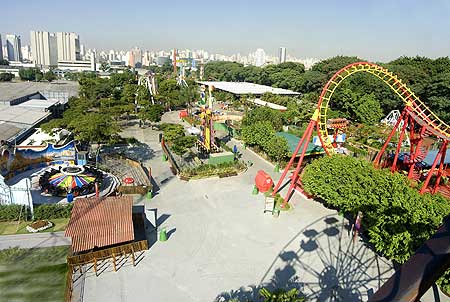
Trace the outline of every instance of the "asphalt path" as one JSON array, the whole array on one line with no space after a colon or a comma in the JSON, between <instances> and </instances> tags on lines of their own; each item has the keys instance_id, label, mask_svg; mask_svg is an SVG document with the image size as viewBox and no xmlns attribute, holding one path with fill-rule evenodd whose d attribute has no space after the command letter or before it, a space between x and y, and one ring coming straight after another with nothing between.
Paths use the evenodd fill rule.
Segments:
<instances>
[{"instance_id":1,"label":"asphalt path","mask_svg":"<svg viewBox=\"0 0 450 302\"><path fill-rule=\"evenodd\" d=\"M35 248L48 247L70 245L71 243L71 239L67 237L64 237L64 232L48 232L46 233L30 234L8 235L4 235L0 236L0 250L5 249L12 247L29 248Z\"/></svg>"}]
</instances>

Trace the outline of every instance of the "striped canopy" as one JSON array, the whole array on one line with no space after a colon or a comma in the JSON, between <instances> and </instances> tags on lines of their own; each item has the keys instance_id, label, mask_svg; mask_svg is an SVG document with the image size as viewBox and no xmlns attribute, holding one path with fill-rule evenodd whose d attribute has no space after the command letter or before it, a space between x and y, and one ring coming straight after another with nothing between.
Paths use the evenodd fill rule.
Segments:
<instances>
[{"instance_id":1,"label":"striped canopy","mask_svg":"<svg viewBox=\"0 0 450 302\"><path fill-rule=\"evenodd\" d=\"M95 177L89 175L83 174L73 175L69 175L62 173L57 173L49 178L49 183L54 186L57 187L67 188L71 189L77 187L81 187L86 184L92 183L95 179Z\"/></svg>"}]
</instances>

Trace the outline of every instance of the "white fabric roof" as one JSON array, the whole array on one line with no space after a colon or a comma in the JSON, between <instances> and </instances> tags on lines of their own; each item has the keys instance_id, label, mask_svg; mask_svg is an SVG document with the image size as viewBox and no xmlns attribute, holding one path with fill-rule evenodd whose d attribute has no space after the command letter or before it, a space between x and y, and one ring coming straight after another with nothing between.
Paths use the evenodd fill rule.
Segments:
<instances>
[{"instance_id":1,"label":"white fabric roof","mask_svg":"<svg viewBox=\"0 0 450 302\"><path fill-rule=\"evenodd\" d=\"M274 94L283 95L300 95L300 93L285 89L280 88L276 88L264 85L257 84L245 82L235 82L213 81L198 81L199 84L206 85L212 85L216 89L226 91L235 94L239 95L244 94L248 94L261 95L267 92Z\"/></svg>"},{"instance_id":2,"label":"white fabric roof","mask_svg":"<svg viewBox=\"0 0 450 302\"><path fill-rule=\"evenodd\" d=\"M287 110L287 107L280 105L264 101L258 98L254 98L256 99L250 99L249 102L251 102L255 104L260 106L264 106L277 110L283 111Z\"/></svg>"}]
</instances>

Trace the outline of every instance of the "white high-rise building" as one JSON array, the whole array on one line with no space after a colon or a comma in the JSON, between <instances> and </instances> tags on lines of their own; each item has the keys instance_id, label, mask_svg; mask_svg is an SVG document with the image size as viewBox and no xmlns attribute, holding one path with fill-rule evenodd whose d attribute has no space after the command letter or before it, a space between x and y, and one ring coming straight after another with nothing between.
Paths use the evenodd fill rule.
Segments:
<instances>
[{"instance_id":1,"label":"white high-rise building","mask_svg":"<svg viewBox=\"0 0 450 302\"><path fill-rule=\"evenodd\" d=\"M9 61L16 61L21 62L22 60L21 47L21 43L20 36L15 35L11 34L7 34L6 37L6 43L7 57Z\"/></svg>"},{"instance_id":2,"label":"white high-rise building","mask_svg":"<svg viewBox=\"0 0 450 302\"><path fill-rule=\"evenodd\" d=\"M81 60L84 60L86 53L85 49L85 45L83 44L81 44L80 47L80 54Z\"/></svg>"},{"instance_id":3,"label":"white high-rise building","mask_svg":"<svg viewBox=\"0 0 450 302\"><path fill-rule=\"evenodd\" d=\"M285 63L286 61L286 48L284 47L280 47L279 50L278 62L281 63Z\"/></svg>"},{"instance_id":4,"label":"white high-rise building","mask_svg":"<svg viewBox=\"0 0 450 302\"><path fill-rule=\"evenodd\" d=\"M21 46L22 58L25 62L26 61L30 61L32 60L31 55L31 47L28 45L26 45L22 47Z\"/></svg>"},{"instance_id":5,"label":"white high-rise building","mask_svg":"<svg viewBox=\"0 0 450 302\"><path fill-rule=\"evenodd\" d=\"M108 57L109 62L110 61L112 61L116 60L116 55L114 50L110 50Z\"/></svg>"},{"instance_id":6,"label":"white high-rise building","mask_svg":"<svg viewBox=\"0 0 450 302\"><path fill-rule=\"evenodd\" d=\"M56 32L57 41L57 45L58 61L72 62L77 61L81 59L80 52L80 40L78 35L74 33L60 32Z\"/></svg>"},{"instance_id":7,"label":"white high-rise building","mask_svg":"<svg viewBox=\"0 0 450 302\"><path fill-rule=\"evenodd\" d=\"M260 67L264 65L266 61L266 55L264 50L260 48L256 50L255 55L255 65L258 67Z\"/></svg>"},{"instance_id":8,"label":"white high-rise building","mask_svg":"<svg viewBox=\"0 0 450 302\"><path fill-rule=\"evenodd\" d=\"M32 59L33 63L39 66L56 66L58 60L56 35L48 32L42 31L31 31L30 36Z\"/></svg>"},{"instance_id":9,"label":"white high-rise building","mask_svg":"<svg viewBox=\"0 0 450 302\"><path fill-rule=\"evenodd\" d=\"M1 36L0 34L0 60L4 59L3 58L3 46Z\"/></svg>"}]
</instances>

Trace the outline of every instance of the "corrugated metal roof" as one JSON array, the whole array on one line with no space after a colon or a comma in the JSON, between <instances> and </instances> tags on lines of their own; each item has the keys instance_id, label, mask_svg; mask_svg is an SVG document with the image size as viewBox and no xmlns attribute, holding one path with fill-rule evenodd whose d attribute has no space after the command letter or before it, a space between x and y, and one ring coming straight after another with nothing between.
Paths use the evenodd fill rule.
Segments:
<instances>
[{"instance_id":1,"label":"corrugated metal roof","mask_svg":"<svg viewBox=\"0 0 450 302\"><path fill-rule=\"evenodd\" d=\"M65 237L72 237L72 252L80 252L90 250L96 247L104 247L134 240L134 231L132 217L132 206L133 204L131 196L123 196L123 197L91 198L79 199L75 201L70 220L65 232Z\"/></svg>"}]
</instances>

